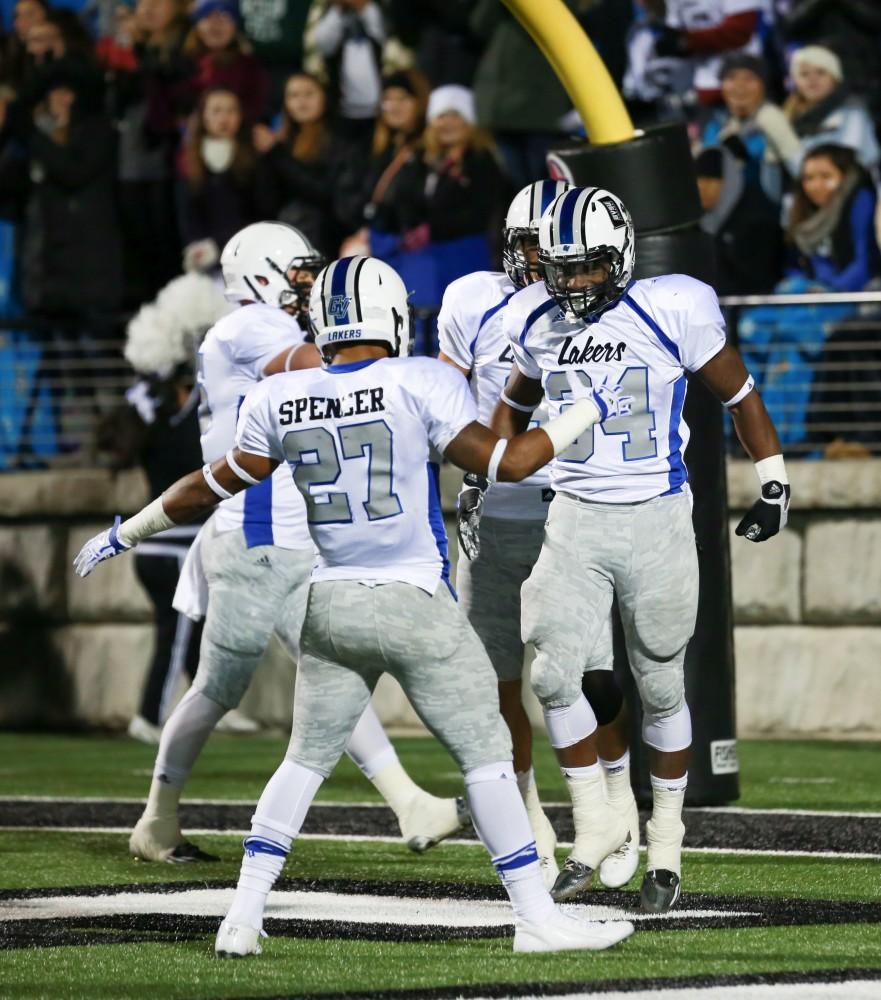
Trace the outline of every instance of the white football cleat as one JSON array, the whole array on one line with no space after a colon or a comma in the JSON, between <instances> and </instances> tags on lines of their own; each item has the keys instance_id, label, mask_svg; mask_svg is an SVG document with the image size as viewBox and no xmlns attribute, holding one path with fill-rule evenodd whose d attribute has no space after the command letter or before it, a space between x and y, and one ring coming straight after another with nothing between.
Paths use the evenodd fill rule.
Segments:
<instances>
[{"instance_id":1,"label":"white football cleat","mask_svg":"<svg viewBox=\"0 0 881 1000\"><path fill-rule=\"evenodd\" d=\"M145 812L138 821L130 836L129 845L130 854L136 858L146 861L176 863L203 862L215 862L220 860L218 856L209 854L185 839L181 831L177 816L165 818L148 816Z\"/></svg>"},{"instance_id":2,"label":"white football cleat","mask_svg":"<svg viewBox=\"0 0 881 1000\"><path fill-rule=\"evenodd\" d=\"M219 926L215 942L215 954L222 958L226 957L239 958L251 955L259 955L263 952L259 939L269 937L262 929L257 929L241 924L232 924L225 920Z\"/></svg>"},{"instance_id":3,"label":"white football cleat","mask_svg":"<svg viewBox=\"0 0 881 1000\"><path fill-rule=\"evenodd\" d=\"M556 906L554 917L541 923L532 923L524 921L516 921L513 950L520 953L554 952L569 950L601 950L606 949L629 937L634 932L634 925L628 921L585 921L569 915Z\"/></svg>"},{"instance_id":4,"label":"white football cleat","mask_svg":"<svg viewBox=\"0 0 881 1000\"><path fill-rule=\"evenodd\" d=\"M605 887L614 889L622 887L630 881L635 874L639 864L639 840L640 836L638 811L635 799L632 799L626 817L630 835L630 839L609 855L601 863L599 869L599 880Z\"/></svg>"},{"instance_id":5,"label":"white football cleat","mask_svg":"<svg viewBox=\"0 0 881 1000\"><path fill-rule=\"evenodd\" d=\"M231 734L252 734L260 731L262 727L254 720L246 716L237 709L232 709L225 714L220 720L215 727L215 731Z\"/></svg>"},{"instance_id":6,"label":"white football cleat","mask_svg":"<svg viewBox=\"0 0 881 1000\"><path fill-rule=\"evenodd\" d=\"M396 814L402 836L409 849L417 853L422 853L460 830L471 815L463 798L441 798L423 792L411 799L404 810Z\"/></svg>"}]
</instances>

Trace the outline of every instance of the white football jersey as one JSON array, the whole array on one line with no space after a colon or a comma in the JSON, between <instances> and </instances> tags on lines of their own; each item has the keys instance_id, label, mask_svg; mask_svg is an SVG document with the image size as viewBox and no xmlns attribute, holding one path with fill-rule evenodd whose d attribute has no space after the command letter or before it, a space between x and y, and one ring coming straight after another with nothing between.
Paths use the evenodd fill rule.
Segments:
<instances>
[{"instance_id":1,"label":"white football jersey","mask_svg":"<svg viewBox=\"0 0 881 1000\"><path fill-rule=\"evenodd\" d=\"M217 322L203 338L198 357L197 380L201 396L199 412L203 461L210 463L223 457L233 445L239 409L248 391L264 378L263 368L286 348L300 345L306 340L297 320L279 308L258 303L240 307ZM278 472L267 480L220 503L213 518L218 531L243 530L248 546L272 544L291 549L311 547L305 519L305 504L287 475Z\"/></svg>"},{"instance_id":2,"label":"white football jersey","mask_svg":"<svg viewBox=\"0 0 881 1000\"><path fill-rule=\"evenodd\" d=\"M631 415L611 418L587 431L552 463L552 487L592 501L610 503L632 503L687 489L687 473L683 458L690 434L682 415L686 391L685 371L697 371L719 352L725 344L724 322L714 290L690 276L676 274L632 282L624 295L591 322L566 317L541 282L514 295L505 311L504 327L519 368L528 377L542 381L552 418L575 398L589 395L592 385L607 380L609 384L620 383L633 398Z\"/></svg>"},{"instance_id":3,"label":"white football jersey","mask_svg":"<svg viewBox=\"0 0 881 1000\"><path fill-rule=\"evenodd\" d=\"M471 371L471 388L477 404L480 421L487 426L513 364L514 356L503 330L503 315L508 302L517 290L505 273L483 271L467 275L452 282L446 289L438 319L440 350L460 367ZM514 520L545 519L550 498L550 471L546 468L519 483L495 483L487 490L484 513L488 516ZM529 426L540 426L548 417L544 403L535 413Z\"/></svg>"},{"instance_id":4,"label":"white football jersey","mask_svg":"<svg viewBox=\"0 0 881 1000\"><path fill-rule=\"evenodd\" d=\"M432 358L386 358L287 373L266 380L249 393L241 409L236 441L242 451L273 458L295 483L306 501L309 530L319 553L312 581L353 580L370 584L398 581L411 584L433 594L441 578L449 584L446 534L440 505L437 461L452 440L477 417L477 409L465 378L450 366Z\"/></svg>"},{"instance_id":5,"label":"white football jersey","mask_svg":"<svg viewBox=\"0 0 881 1000\"><path fill-rule=\"evenodd\" d=\"M757 10L760 15L770 13L768 0L666 0L666 23L672 27L689 31L700 31L715 28L730 16ZM718 54L711 53L695 54L692 58L694 65L694 86L699 90L718 90L720 86L719 72L725 56L735 53L747 53L761 56L761 41L757 29L744 46Z\"/></svg>"}]
</instances>

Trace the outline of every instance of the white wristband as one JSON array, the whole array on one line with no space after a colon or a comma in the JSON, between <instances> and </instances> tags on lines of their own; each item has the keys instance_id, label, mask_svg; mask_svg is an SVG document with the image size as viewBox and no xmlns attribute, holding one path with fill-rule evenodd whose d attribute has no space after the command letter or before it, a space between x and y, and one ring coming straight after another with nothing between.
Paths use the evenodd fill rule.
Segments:
<instances>
[{"instance_id":1,"label":"white wristband","mask_svg":"<svg viewBox=\"0 0 881 1000\"><path fill-rule=\"evenodd\" d=\"M773 480L785 484L789 483L784 463L784 459L782 454L771 456L756 462L754 466L761 485Z\"/></svg>"},{"instance_id":2,"label":"white wristband","mask_svg":"<svg viewBox=\"0 0 881 1000\"><path fill-rule=\"evenodd\" d=\"M124 544L130 547L135 545L144 539L175 525L164 509L161 497L154 500L139 512L122 523L117 531L117 535Z\"/></svg>"},{"instance_id":3,"label":"white wristband","mask_svg":"<svg viewBox=\"0 0 881 1000\"><path fill-rule=\"evenodd\" d=\"M252 476L241 467L235 460L232 448L227 452L225 457L228 465L237 477L251 485L257 485L260 481Z\"/></svg>"},{"instance_id":4,"label":"white wristband","mask_svg":"<svg viewBox=\"0 0 881 1000\"><path fill-rule=\"evenodd\" d=\"M722 404L726 409L730 409L741 401L751 392L755 385L753 377L748 375L747 380L738 392L731 398Z\"/></svg>"},{"instance_id":5,"label":"white wristband","mask_svg":"<svg viewBox=\"0 0 881 1000\"><path fill-rule=\"evenodd\" d=\"M506 450L508 442L506 439L499 439L494 448L488 464L486 476L489 483L496 483L499 465Z\"/></svg>"},{"instance_id":6,"label":"white wristband","mask_svg":"<svg viewBox=\"0 0 881 1000\"><path fill-rule=\"evenodd\" d=\"M536 408L538 407L539 403L529 406L512 401L503 389L500 396L502 401L511 408L524 413L533 413Z\"/></svg>"},{"instance_id":7,"label":"white wristband","mask_svg":"<svg viewBox=\"0 0 881 1000\"><path fill-rule=\"evenodd\" d=\"M203 476L207 484L214 494L223 500L232 498L233 494L224 488L215 478L211 470L210 464L206 463L202 469Z\"/></svg>"},{"instance_id":8,"label":"white wristband","mask_svg":"<svg viewBox=\"0 0 881 1000\"><path fill-rule=\"evenodd\" d=\"M599 421L601 415L598 407L592 400L585 398L579 398L558 417L550 421L541 428L551 440L556 457L568 447L583 433Z\"/></svg>"}]
</instances>

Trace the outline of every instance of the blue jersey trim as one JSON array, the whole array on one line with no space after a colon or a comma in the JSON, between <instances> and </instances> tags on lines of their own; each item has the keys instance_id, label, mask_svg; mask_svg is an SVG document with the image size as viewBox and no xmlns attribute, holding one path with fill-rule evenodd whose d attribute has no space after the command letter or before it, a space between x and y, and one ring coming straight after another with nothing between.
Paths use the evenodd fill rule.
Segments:
<instances>
[{"instance_id":1,"label":"blue jersey trim","mask_svg":"<svg viewBox=\"0 0 881 1000\"><path fill-rule=\"evenodd\" d=\"M677 346L667 334L665 334L656 321L640 306L635 301L629 294L625 294L623 300L650 328L658 338L662 344L680 365L681 361L679 350Z\"/></svg>"},{"instance_id":2,"label":"blue jersey trim","mask_svg":"<svg viewBox=\"0 0 881 1000\"><path fill-rule=\"evenodd\" d=\"M682 454L682 440L680 432L680 426L687 385L687 377L683 374L674 384L668 433L668 445L670 469L669 474L669 488L663 495L669 495L679 493L689 478Z\"/></svg>"},{"instance_id":3,"label":"blue jersey trim","mask_svg":"<svg viewBox=\"0 0 881 1000\"><path fill-rule=\"evenodd\" d=\"M378 358L372 358L365 360L343 364L333 365L327 366L326 371L336 374L341 373L345 373L360 370L382 359Z\"/></svg>"},{"instance_id":4,"label":"blue jersey trim","mask_svg":"<svg viewBox=\"0 0 881 1000\"><path fill-rule=\"evenodd\" d=\"M274 544L274 537L272 519L272 475L256 485L250 487L245 491L243 529L247 547L251 548L257 546Z\"/></svg>"},{"instance_id":5,"label":"blue jersey trim","mask_svg":"<svg viewBox=\"0 0 881 1000\"><path fill-rule=\"evenodd\" d=\"M514 289L509 293L499 302L485 312L481 318L475 335L469 346L469 353L474 357L474 351L480 332L487 322L500 310L505 306L513 295L519 289Z\"/></svg>"},{"instance_id":6,"label":"blue jersey trim","mask_svg":"<svg viewBox=\"0 0 881 1000\"><path fill-rule=\"evenodd\" d=\"M426 465L428 485L428 519L442 563L442 569L441 578L447 586L454 598L458 599L455 591L450 582L450 564L448 556L448 542L440 500L439 463L429 462Z\"/></svg>"},{"instance_id":7,"label":"blue jersey trim","mask_svg":"<svg viewBox=\"0 0 881 1000\"><path fill-rule=\"evenodd\" d=\"M537 320L557 306L555 299L549 298L530 313L525 323L522 331L518 339L521 346L530 357L534 357L524 343L531 328Z\"/></svg>"}]
</instances>

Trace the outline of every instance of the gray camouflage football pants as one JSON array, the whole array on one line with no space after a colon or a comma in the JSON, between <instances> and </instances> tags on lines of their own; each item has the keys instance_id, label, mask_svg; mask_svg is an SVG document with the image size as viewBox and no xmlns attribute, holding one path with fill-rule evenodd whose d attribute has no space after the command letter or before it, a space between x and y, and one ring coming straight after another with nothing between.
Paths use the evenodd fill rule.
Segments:
<instances>
[{"instance_id":1,"label":"gray camouflage football pants","mask_svg":"<svg viewBox=\"0 0 881 1000\"><path fill-rule=\"evenodd\" d=\"M412 585L397 582L373 586L351 581L326 581L312 584L301 639L301 650L294 701L293 728L286 758L327 777L332 772L383 671L397 679L422 721L466 772L484 764L512 759L511 737L500 715L495 673L477 636L443 582L432 596Z\"/></svg>"},{"instance_id":2,"label":"gray camouflage football pants","mask_svg":"<svg viewBox=\"0 0 881 1000\"><path fill-rule=\"evenodd\" d=\"M270 544L248 548L242 530L219 531L209 523L202 545L203 565L209 588L209 599L201 643L199 664L193 686L204 695L228 710L238 706L248 687L273 631L277 631L288 652L296 659L298 655L300 632L305 612L311 571L315 560L314 549L284 549Z\"/></svg>"},{"instance_id":3,"label":"gray camouflage football pants","mask_svg":"<svg viewBox=\"0 0 881 1000\"><path fill-rule=\"evenodd\" d=\"M540 555L545 531L545 522L541 520L517 520L483 516L479 525L480 553L472 562L461 551L457 565L456 585L461 607L481 640L501 682L520 680L523 670L524 642L521 636L521 587L529 577ZM612 628L610 619L601 633L584 669L612 669Z\"/></svg>"},{"instance_id":4,"label":"gray camouflage football pants","mask_svg":"<svg viewBox=\"0 0 881 1000\"><path fill-rule=\"evenodd\" d=\"M532 671L532 687L545 708L569 707L581 692L581 671L595 658L609 619L613 595L617 595L629 660L646 714L661 718L675 714L684 704L684 656L695 625L698 595L698 567L689 495L682 493L633 504L607 504L586 502L558 492L550 507L543 548L532 574L522 588L524 641L532 641L538 651Z\"/></svg>"}]
</instances>

